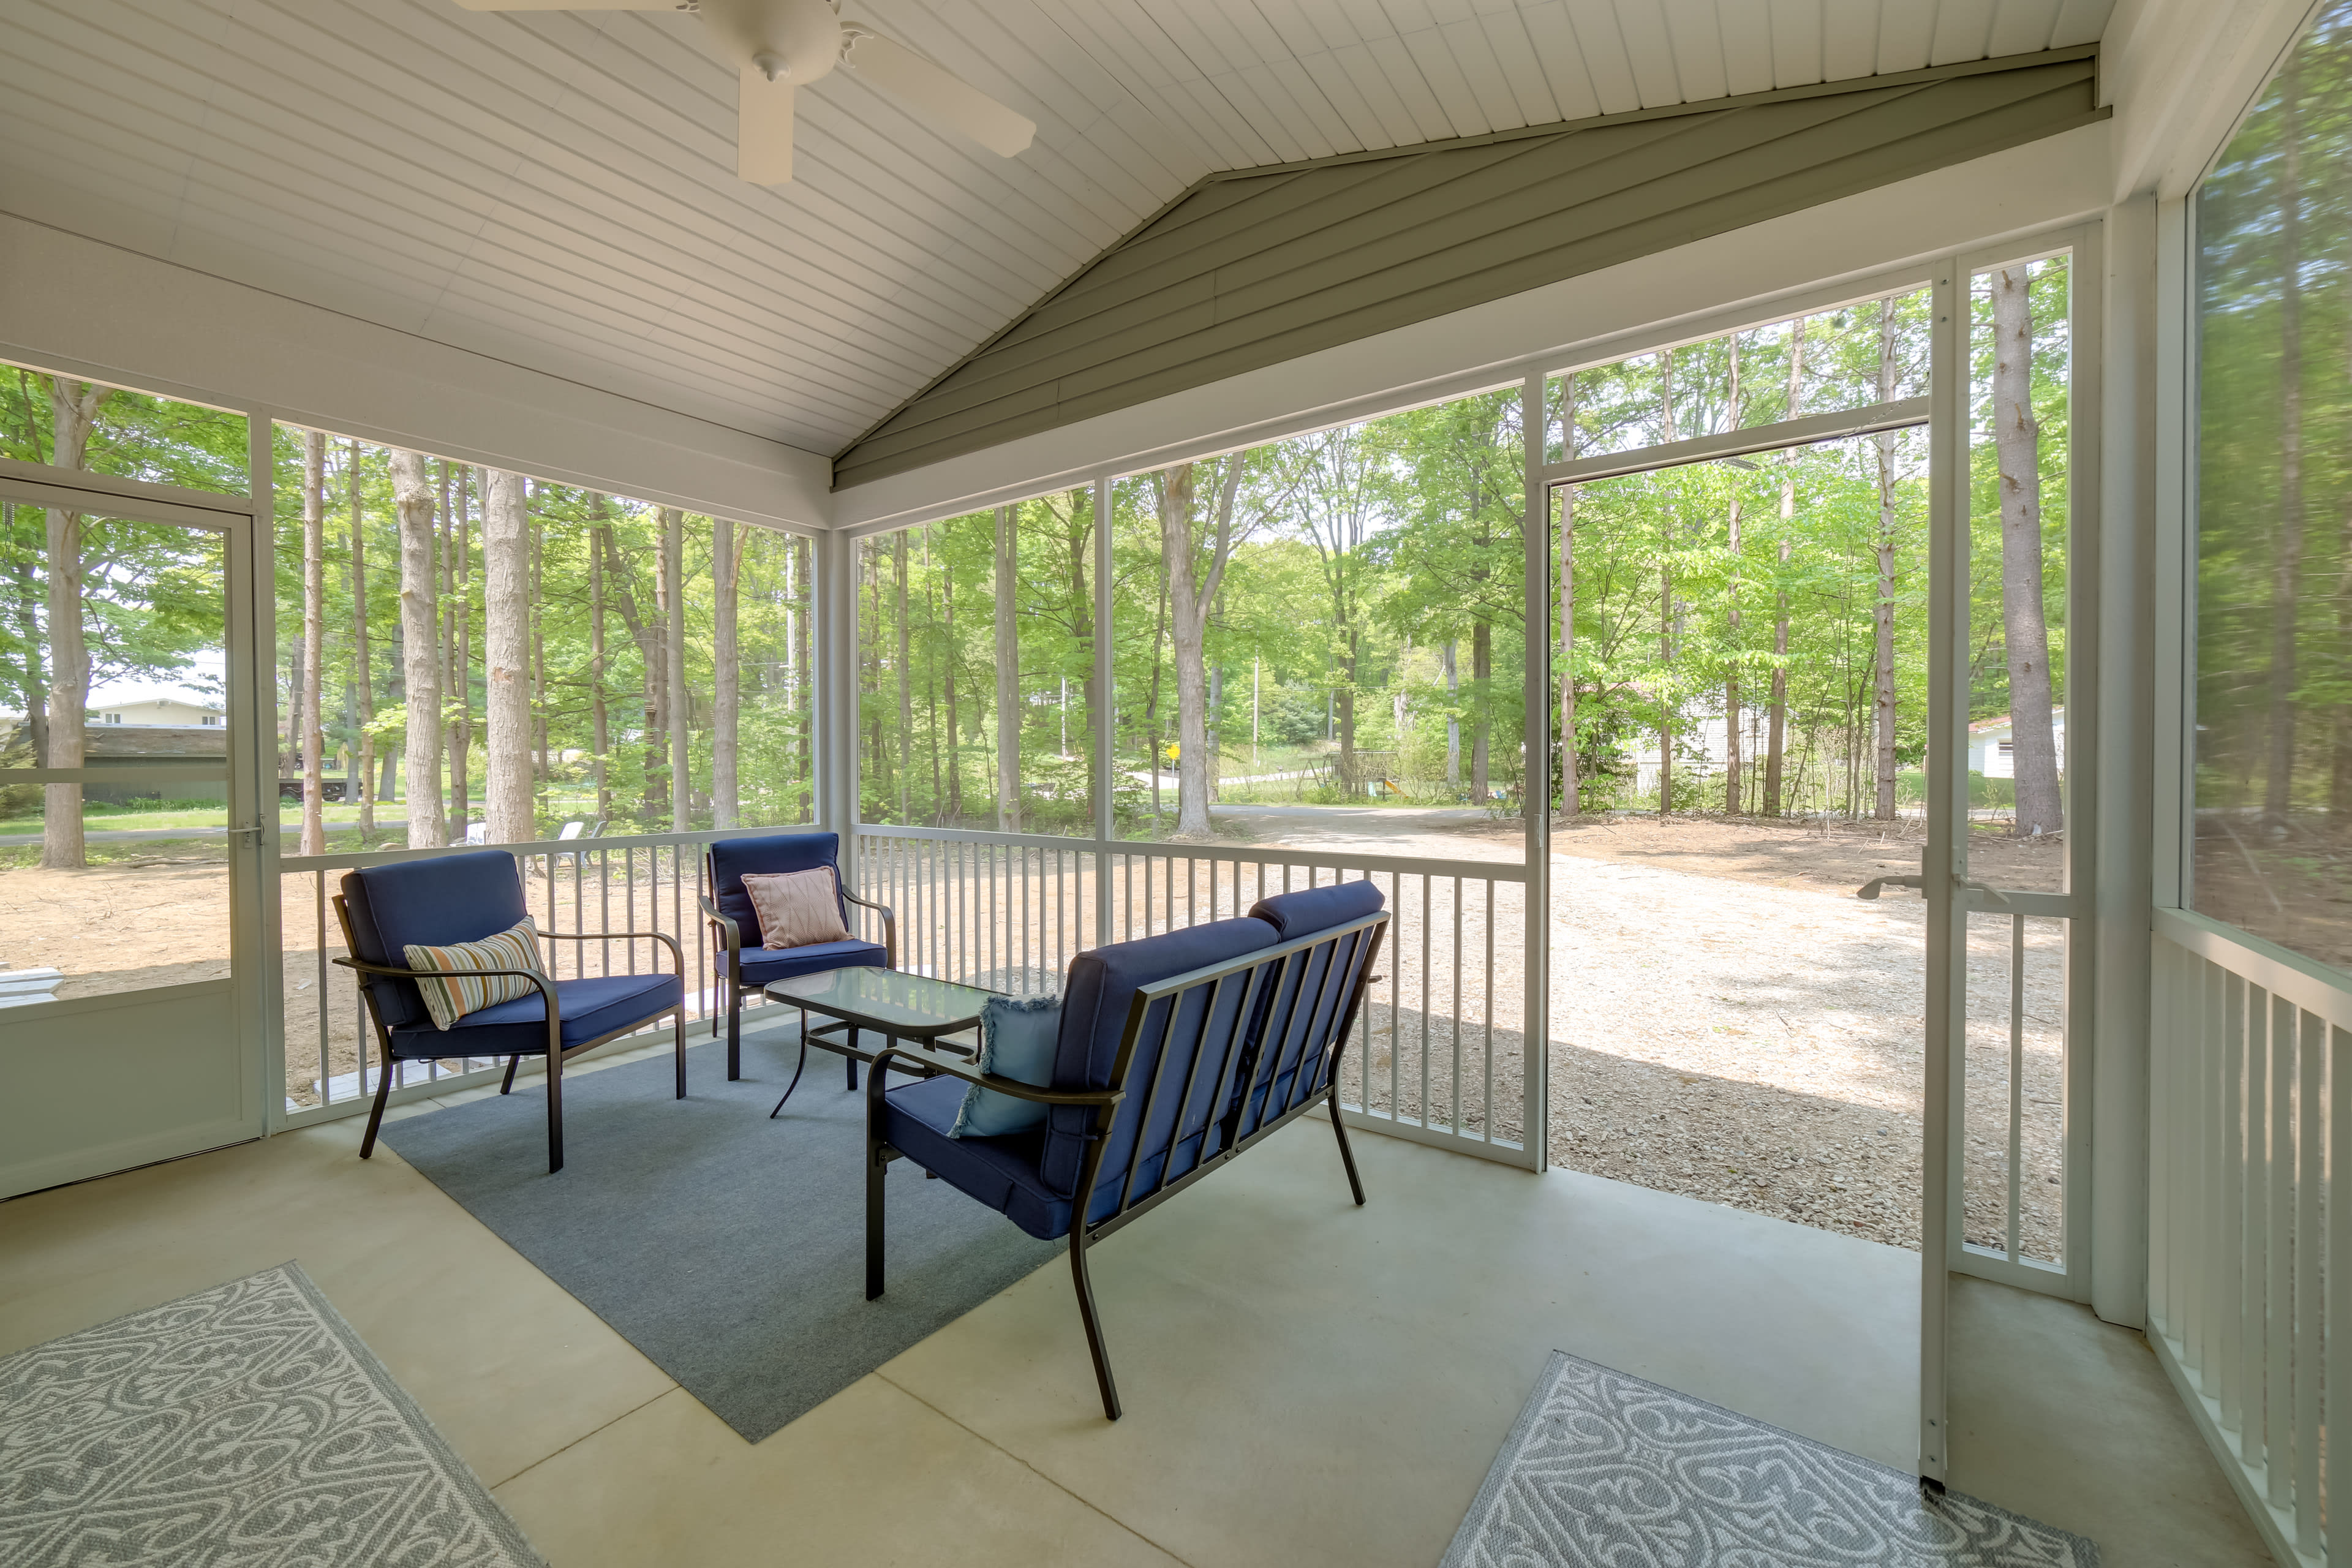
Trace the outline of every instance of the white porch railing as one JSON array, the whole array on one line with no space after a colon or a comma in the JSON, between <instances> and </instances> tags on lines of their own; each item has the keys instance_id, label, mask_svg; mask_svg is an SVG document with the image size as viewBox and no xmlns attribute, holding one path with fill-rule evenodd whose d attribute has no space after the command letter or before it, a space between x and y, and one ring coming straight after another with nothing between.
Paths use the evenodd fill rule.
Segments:
<instances>
[{"instance_id":1,"label":"white porch railing","mask_svg":"<svg viewBox=\"0 0 2352 1568\"><path fill-rule=\"evenodd\" d=\"M2352 993L2315 965L2192 914L2158 910L2155 931L2151 1100L2149 1337L2243 1500L2282 1561L2352 1565L2352 1542L2338 1543L2328 1502L2352 1496L2352 1198L2345 1163L2352 1149Z\"/></svg>"},{"instance_id":2,"label":"white porch railing","mask_svg":"<svg viewBox=\"0 0 2352 1568\"><path fill-rule=\"evenodd\" d=\"M1440 861L1236 846L1134 843L873 825L859 827L858 891L898 910L903 967L1010 992L1057 989L1070 955L1087 948L1246 913L1258 898L1346 879L1370 879L1386 896L1394 921L1340 1075L1341 1099L1351 1124L1519 1164L1528 1162L1520 977L1524 965L1526 871L1507 862Z\"/></svg>"},{"instance_id":3,"label":"white porch railing","mask_svg":"<svg viewBox=\"0 0 2352 1568\"><path fill-rule=\"evenodd\" d=\"M1349 1124L1519 1164L1529 1163L1520 979L1524 967L1526 871L1517 865L1224 847L1128 843L869 825L857 828L854 879L860 895L894 908L903 968L1010 992L1058 990L1070 956L1087 948L1244 913L1261 896L1369 877L1384 893L1395 919L1340 1079ZM331 901L344 871L360 867L467 851L461 846L280 858L287 1108L290 1123L362 1110L379 1088L373 1032L352 973L331 963L344 952ZM678 940L685 958L689 1019L707 1024L717 1007L709 932L697 906L704 847L715 839L781 831L769 827L507 845L522 863L527 902L546 930L658 930ZM658 968L657 943L620 941L555 946L558 978ZM453 1091L496 1080L502 1061L402 1063L394 1097ZM867 936L879 937L873 913L854 909Z\"/></svg>"}]
</instances>

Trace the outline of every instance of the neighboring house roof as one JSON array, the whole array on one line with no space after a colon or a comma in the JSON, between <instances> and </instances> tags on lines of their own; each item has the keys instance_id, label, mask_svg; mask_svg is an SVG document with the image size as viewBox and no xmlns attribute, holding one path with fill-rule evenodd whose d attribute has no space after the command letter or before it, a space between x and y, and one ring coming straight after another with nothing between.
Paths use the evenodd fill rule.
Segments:
<instances>
[{"instance_id":1,"label":"neighboring house roof","mask_svg":"<svg viewBox=\"0 0 2352 1568\"><path fill-rule=\"evenodd\" d=\"M2013 724L2011 715L2004 714L2000 716L1970 723L1969 727L1970 734L1981 734L2013 729ZM2063 725L2066 710L2062 707L2053 709L2053 721Z\"/></svg>"}]
</instances>

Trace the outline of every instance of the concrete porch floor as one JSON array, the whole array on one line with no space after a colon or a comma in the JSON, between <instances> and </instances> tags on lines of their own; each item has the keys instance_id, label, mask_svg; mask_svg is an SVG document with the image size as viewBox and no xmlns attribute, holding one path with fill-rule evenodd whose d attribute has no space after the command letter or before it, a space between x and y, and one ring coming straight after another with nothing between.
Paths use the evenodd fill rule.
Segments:
<instances>
[{"instance_id":1,"label":"concrete porch floor","mask_svg":"<svg viewBox=\"0 0 2352 1568\"><path fill-rule=\"evenodd\" d=\"M1550 1350L1568 1350L1889 1464L1909 1466L1916 1414L1916 1258L1911 1253L1570 1172L1535 1175L1372 1134L1356 1139L1370 1205L1352 1208L1327 1125L1306 1121L1098 1248L1095 1272L1128 1415L1102 1421L1065 1268L1049 1265L760 1444L748 1446L665 1373L387 1149L361 1163L356 1119L0 1205L0 1355L294 1258L299 1260L557 1566L831 1562L1244 1565L1434 1563ZM1954 1335L1954 1485L2100 1542L2105 1564L2263 1564L2268 1560L2143 1342L2069 1304L1964 1281Z\"/></svg>"}]
</instances>

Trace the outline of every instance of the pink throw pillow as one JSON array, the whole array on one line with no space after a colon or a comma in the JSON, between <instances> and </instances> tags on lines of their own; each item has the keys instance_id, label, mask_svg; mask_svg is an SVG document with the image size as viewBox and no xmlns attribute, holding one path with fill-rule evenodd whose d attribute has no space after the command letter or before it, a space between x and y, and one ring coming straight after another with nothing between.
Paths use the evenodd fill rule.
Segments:
<instances>
[{"instance_id":1,"label":"pink throw pillow","mask_svg":"<svg viewBox=\"0 0 2352 1568\"><path fill-rule=\"evenodd\" d=\"M745 875L741 880L759 921L765 949L785 949L849 939L851 934L842 922L835 872L832 868L821 867L799 872Z\"/></svg>"}]
</instances>

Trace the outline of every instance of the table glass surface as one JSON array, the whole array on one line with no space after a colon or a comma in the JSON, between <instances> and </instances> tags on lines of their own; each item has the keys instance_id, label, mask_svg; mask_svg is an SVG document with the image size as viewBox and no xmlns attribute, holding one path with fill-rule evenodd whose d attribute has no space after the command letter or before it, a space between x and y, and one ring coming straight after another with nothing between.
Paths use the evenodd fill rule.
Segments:
<instances>
[{"instance_id":1,"label":"table glass surface","mask_svg":"<svg viewBox=\"0 0 2352 1568\"><path fill-rule=\"evenodd\" d=\"M870 965L831 970L772 982L763 989L771 998L855 1018L883 1031L895 1026L912 1031L935 1032L950 1026L968 1026L979 1017L983 1003L995 993L974 987Z\"/></svg>"}]
</instances>

